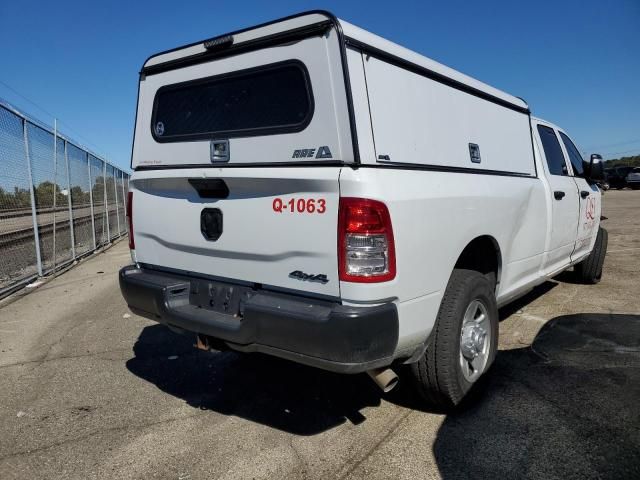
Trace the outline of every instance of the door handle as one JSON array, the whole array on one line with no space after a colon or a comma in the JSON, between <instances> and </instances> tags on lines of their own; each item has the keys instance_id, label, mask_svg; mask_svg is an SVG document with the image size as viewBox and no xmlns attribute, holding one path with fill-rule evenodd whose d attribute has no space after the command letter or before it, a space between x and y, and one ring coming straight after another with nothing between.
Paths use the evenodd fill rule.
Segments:
<instances>
[{"instance_id":1,"label":"door handle","mask_svg":"<svg viewBox=\"0 0 640 480\"><path fill-rule=\"evenodd\" d=\"M590 194L590 192L586 191L581 191L580 194L583 199L587 198Z\"/></svg>"},{"instance_id":2,"label":"door handle","mask_svg":"<svg viewBox=\"0 0 640 480\"><path fill-rule=\"evenodd\" d=\"M560 200L565 196L565 192L561 191L554 191L554 197L556 200Z\"/></svg>"}]
</instances>

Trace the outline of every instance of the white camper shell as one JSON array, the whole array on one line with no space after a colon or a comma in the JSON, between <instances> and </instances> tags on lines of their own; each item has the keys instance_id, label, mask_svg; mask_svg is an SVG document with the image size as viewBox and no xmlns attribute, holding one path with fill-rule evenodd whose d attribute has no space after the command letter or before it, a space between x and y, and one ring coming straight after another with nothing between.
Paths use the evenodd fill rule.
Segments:
<instances>
[{"instance_id":1,"label":"white camper shell","mask_svg":"<svg viewBox=\"0 0 640 480\"><path fill-rule=\"evenodd\" d=\"M564 131L530 115L526 102L321 11L316 10L154 55L144 63L140 77L128 210L133 265L120 271L121 289L132 310L182 331L196 333L199 346L263 352L346 374L367 371L385 388L396 381L386 368L398 362L411 363L418 388L434 403L455 404L490 365L497 347L497 308L572 265L587 282L600 280L607 233L599 227L601 196L596 183L603 169L597 154L586 163ZM453 333L435 336L437 329Z\"/></svg>"}]
</instances>

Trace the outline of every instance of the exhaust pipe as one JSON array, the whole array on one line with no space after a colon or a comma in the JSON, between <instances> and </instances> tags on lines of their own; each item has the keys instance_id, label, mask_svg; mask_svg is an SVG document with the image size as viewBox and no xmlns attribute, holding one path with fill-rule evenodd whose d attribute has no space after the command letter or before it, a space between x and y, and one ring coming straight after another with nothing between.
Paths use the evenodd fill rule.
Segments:
<instances>
[{"instance_id":1,"label":"exhaust pipe","mask_svg":"<svg viewBox=\"0 0 640 480\"><path fill-rule=\"evenodd\" d=\"M380 368L376 369L367 371L367 373L377 386L385 393L387 393L394 389L399 382L399 378L393 370L389 368Z\"/></svg>"}]
</instances>

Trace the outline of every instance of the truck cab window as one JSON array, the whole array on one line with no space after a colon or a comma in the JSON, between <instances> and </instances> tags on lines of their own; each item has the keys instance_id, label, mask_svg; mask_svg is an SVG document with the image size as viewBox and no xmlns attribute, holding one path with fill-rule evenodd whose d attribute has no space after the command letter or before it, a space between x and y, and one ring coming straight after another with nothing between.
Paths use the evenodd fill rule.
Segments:
<instances>
[{"instance_id":1,"label":"truck cab window","mask_svg":"<svg viewBox=\"0 0 640 480\"><path fill-rule=\"evenodd\" d=\"M568 171L561 148L561 147L553 129L539 124L537 127L540 138L542 142L547 163L550 175L568 176Z\"/></svg>"},{"instance_id":2,"label":"truck cab window","mask_svg":"<svg viewBox=\"0 0 640 480\"><path fill-rule=\"evenodd\" d=\"M584 177L584 173L582 164L583 160L582 156L574 144L569 138L568 136L561 132L559 132L568 154L574 171L574 176L580 177Z\"/></svg>"}]
</instances>

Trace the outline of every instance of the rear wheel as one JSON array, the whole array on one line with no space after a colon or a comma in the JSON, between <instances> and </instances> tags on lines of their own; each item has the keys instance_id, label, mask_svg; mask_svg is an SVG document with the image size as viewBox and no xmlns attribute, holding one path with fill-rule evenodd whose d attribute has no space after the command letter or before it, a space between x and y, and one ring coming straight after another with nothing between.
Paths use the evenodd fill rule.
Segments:
<instances>
[{"instance_id":1,"label":"rear wheel","mask_svg":"<svg viewBox=\"0 0 640 480\"><path fill-rule=\"evenodd\" d=\"M447 409L458 404L473 385L490 366L495 358L498 339L498 313L494 291L494 284L487 277L476 271L461 269L456 269L452 274L443 298L435 325L429 339L426 351L418 361L410 366L411 376L418 391L431 405Z\"/></svg>"},{"instance_id":2,"label":"rear wheel","mask_svg":"<svg viewBox=\"0 0 640 480\"><path fill-rule=\"evenodd\" d=\"M575 271L581 282L589 284L596 284L601 280L608 242L608 231L600 226L593 249L587 258L582 261L575 266Z\"/></svg>"}]
</instances>

